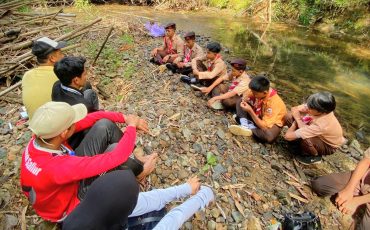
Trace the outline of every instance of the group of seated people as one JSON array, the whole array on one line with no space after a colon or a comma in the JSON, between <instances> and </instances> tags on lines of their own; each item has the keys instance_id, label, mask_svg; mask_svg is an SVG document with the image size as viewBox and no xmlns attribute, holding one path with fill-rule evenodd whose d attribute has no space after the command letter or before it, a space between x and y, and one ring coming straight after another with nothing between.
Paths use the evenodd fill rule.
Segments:
<instances>
[{"instance_id":1,"label":"group of seated people","mask_svg":"<svg viewBox=\"0 0 370 230\"><path fill-rule=\"evenodd\" d=\"M33 43L32 53L36 56L39 66L26 72L22 80L22 98L30 119L29 128L34 134L23 153L21 168L21 187L37 214L46 220L59 223L63 229L124 229L129 219L157 210L161 210L169 202L192 195L188 200L171 210L160 220L154 229L177 229L198 210L207 206L215 198L212 189L202 185L197 177L192 177L184 184L163 189L157 189L147 192L139 192L139 183L154 170L158 156L156 153L144 156L134 153L137 132L148 133L149 129L146 121L134 115L116 112L100 110L98 96L87 79L86 59L82 57L64 56L61 49L67 44L43 37ZM166 66L169 70L181 74L180 79L194 88L211 97L207 103L211 108L235 111L234 119L236 124L229 127L230 132L236 135L253 136L259 141L265 143L272 143L278 138L284 125L290 126L283 137L299 151L295 152L297 160L305 164L320 162L322 155L332 154L344 141L342 129L333 112L336 105L334 96L327 92L320 92L309 96L305 104L293 108L288 112L283 101L265 76L249 76L246 71L246 61L242 59L231 60L231 72L227 71L228 65L222 60L220 43L214 42L207 43L206 52L195 42L196 38L194 31L185 34L185 45L176 31L176 24L170 23L165 26L166 33L163 46L153 50L151 62ZM312 182L314 191L321 195L338 195L336 202L340 210L347 213L369 201L363 188L370 184L366 178L370 163L368 156L359 165L354 174L324 176ZM127 123L123 133L116 123ZM364 219L364 224L370 227L369 219ZM332 180L341 180L340 186Z\"/></svg>"}]
</instances>

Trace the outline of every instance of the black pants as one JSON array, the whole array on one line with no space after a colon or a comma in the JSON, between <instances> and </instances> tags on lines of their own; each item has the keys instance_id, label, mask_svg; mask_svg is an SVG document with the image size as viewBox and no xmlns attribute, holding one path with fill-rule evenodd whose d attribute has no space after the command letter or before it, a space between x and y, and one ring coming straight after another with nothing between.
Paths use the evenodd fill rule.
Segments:
<instances>
[{"instance_id":1,"label":"black pants","mask_svg":"<svg viewBox=\"0 0 370 230\"><path fill-rule=\"evenodd\" d=\"M119 230L127 221L127 217L131 214L135 207L137 202L139 191L139 186L131 170L120 170L116 171L110 172L96 179L91 185L84 198L81 202L67 217L62 224L62 230L77 230L81 229L88 230Z\"/></svg>"}]
</instances>

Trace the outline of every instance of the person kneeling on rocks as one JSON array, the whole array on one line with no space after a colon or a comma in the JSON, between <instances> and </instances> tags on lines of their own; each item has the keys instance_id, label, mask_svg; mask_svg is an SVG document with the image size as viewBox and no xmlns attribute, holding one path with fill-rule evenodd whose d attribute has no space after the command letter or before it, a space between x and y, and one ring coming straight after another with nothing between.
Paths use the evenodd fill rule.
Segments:
<instances>
[{"instance_id":1,"label":"person kneeling on rocks","mask_svg":"<svg viewBox=\"0 0 370 230\"><path fill-rule=\"evenodd\" d=\"M297 145L300 151L300 155L296 155L296 159L303 164L319 163L322 159L321 155L329 155L335 152L345 141L342 128L334 113L336 106L335 96L328 92L321 92L310 95L306 101L306 104L300 105L292 108L285 118L285 122L289 127L289 128L285 135L285 139L291 142L292 146Z\"/></svg>"},{"instance_id":2,"label":"person kneeling on rocks","mask_svg":"<svg viewBox=\"0 0 370 230\"><path fill-rule=\"evenodd\" d=\"M164 42L162 47L156 48L150 53L152 57L150 61L156 64L161 65L167 63L172 63L177 57L183 53L184 43L180 37L180 36L176 35L176 24L174 23L169 23L165 26L166 34L164 37Z\"/></svg>"},{"instance_id":3,"label":"person kneeling on rocks","mask_svg":"<svg viewBox=\"0 0 370 230\"><path fill-rule=\"evenodd\" d=\"M91 89L91 84L88 90L81 91L86 88L87 80L87 76L88 72L85 66L86 59L82 57L71 57L65 57L59 61L55 63L54 72L59 80L54 84L52 92L52 100L54 101L65 102L71 105L79 104L80 103L85 105L89 113L99 110L99 103L97 93Z\"/></svg>"},{"instance_id":4,"label":"person kneeling on rocks","mask_svg":"<svg viewBox=\"0 0 370 230\"><path fill-rule=\"evenodd\" d=\"M184 46L183 53L173 61L173 64L169 63L170 64L166 64L166 67L172 71L174 73L179 73L183 75L187 75L191 73L192 73L191 61L195 58L200 58L204 56L204 54L203 50L195 41L195 33L193 32L189 32L184 35L185 40L185 44Z\"/></svg>"},{"instance_id":5,"label":"person kneeling on rocks","mask_svg":"<svg viewBox=\"0 0 370 230\"><path fill-rule=\"evenodd\" d=\"M221 102L223 108L235 110L236 104L238 100L240 100L242 94L249 89L249 84L251 77L245 72L246 68L246 64L245 60L241 59L236 59L231 61L232 71L228 75L224 75L228 78L219 78L210 86L201 88L201 91L206 94L209 94L211 91L212 97L208 102L208 106L218 109L214 105L215 102ZM225 80L230 80L231 84L228 85L221 83Z\"/></svg>"},{"instance_id":6,"label":"person kneeling on rocks","mask_svg":"<svg viewBox=\"0 0 370 230\"><path fill-rule=\"evenodd\" d=\"M276 140L280 133L284 124L284 117L287 112L286 107L282 99L280 98L275 89L270 88L270 81L264 76L257 76L252 78L249 84L249 89L237 103L236 110L236 117L234 114L235 121L241 125L233 125L229 126L229 131L235 135L249 136L253 135L258 141L263 142L272 143Z\"/></svg>"},{"instance_id":7,"label":"person kneeling on rocks","mask_svg":"<svg viewBox=\"0 0 370 230\"><path fill-rule=\"evenodd\" d=\"M352 216L355 221L355 214L361 212L361 209L365 210L364 214L360 223L355 223L356 228L354 229L365 230L370 229L370 147L364 153L364 157L358 164L355 170L351 172L335 173L319 177L311 182L312 190L320 196L330 196L334 199L331 199L336 205L339 210L344 214L347 214Z\"/></svg>"},{"instance_id":8,"label":"person kneeling on rocks","mask_svg":"<svg viewBox=\"0 0 370 230\"><path fill-rule=\"evenodd\" d=\"M198 58L194 58L192 61L193 76L187 76L183 75L180 79L184 82L188 84L195 84L200 83L206 86L210 86L217 78L223 77L227 75L227 67L220 54L221 50L221 45L217 42L212 42L207 45L207 54L202 57Z\"/></svg>"}]
</instances>

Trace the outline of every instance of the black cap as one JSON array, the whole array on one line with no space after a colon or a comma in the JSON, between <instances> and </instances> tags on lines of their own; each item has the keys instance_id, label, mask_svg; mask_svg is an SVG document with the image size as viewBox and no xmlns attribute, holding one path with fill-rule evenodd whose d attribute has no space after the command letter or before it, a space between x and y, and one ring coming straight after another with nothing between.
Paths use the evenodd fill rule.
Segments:
<instances>
[{"instance_id":1,"label":"black cap","mask_svg":"<svg viewBox=\"0 0 370 230\"><path fill-rule=\"evenodd\" d=\"M187 32L184 36L185 40L186 38L190 38L194 39L195 37L195 32L191 31L192 32Z\"/></svg>"},{"instance_id":2,"label":"black cap","mask_svg":"<svg viewBox=\"0 0 370 230\"><path fill-rule=\"evenodd\" d=\"M67 43L63 41L58 42L46 37L43 37L33 42L32 50L32 54L33 54L37 57L43 59L45 59L47 56L49 54L56 50L66 47Z\"/></svg>"},{"instance_id":3,"label":"black cap","mask_svg":"<svg viewBox=\"0 0 370 230\"><path fill-rule=\"evenodd\" d=\"M170 23L168 23L165 27L165 29L170 29L168 28L176 29L176 24L172 22Z\"/></svg>"},{"instance_id":4,"label":"black cap","mask_svg":"<svg viewBox=\"0 0 370 230\"><path fill-rule=\"evenodd\" d=\"M206 48L210 51L214 53L219 53L221 51L221 47L220 43L216 42L211 42L207 44Z\"/></svg>"},{"instance_id":5,"label":"black cap","mask_svg":"<svg viewBox=\"0 0 370 230\"><path fill-rule=\"evenodd\" d=\"M240 70L245 70L246 68L246 61L243 59L235 59L230 62L231 66L233 66L235 69Z\"/></svg>"}]
</instances>

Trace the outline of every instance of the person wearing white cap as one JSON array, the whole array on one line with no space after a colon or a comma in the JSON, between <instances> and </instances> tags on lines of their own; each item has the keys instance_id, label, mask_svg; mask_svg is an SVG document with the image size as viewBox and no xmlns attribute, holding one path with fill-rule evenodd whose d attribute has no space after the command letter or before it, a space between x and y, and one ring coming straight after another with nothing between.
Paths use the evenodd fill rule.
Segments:
<instances>
[{"instance_id":1,"label":"person wearing white cap","mask_svg":"<svg viewBox=\"0 0 370 230\"><path fill-rule=\"evenodd\" d=\"M51 101L51 94L53 85L58 79L53 71L53 67L55 63L64 57L64 53L60 50L66 46L66 42L61 41L59 42L53 40L47 37L43 37L33 42L32 50L32 54L36 56L39 66L27 71L24 75L22 79L22 97L23 103L26 108L29 117L32 118L33 114L37 108L47 102Z\"/></svg>"},{"instance_id":2,"label":"person wearing white cap","mask_svg":"<svg viewBox=\"0 0 370 230\"><path fill-rule=\"evenodd\" d=\"M201 186L198 177L191 178L184 184L164 189L156 189L149 192L139 193L139 186L131 170L120 170L115 168L128 160L135 146L136 136L136 128L140 129L142 125L137 116L111 112L98 112L87 114L87 109L82 103L72 106L64 102L48 102L37 109L28 126L34 134L24 151L22 157L20 176L21 187L23 192L29 200L37 214L47 221L60 223L63 229L120 229L123 224L127 223L128 217L136 217L152 211L162 209L167 203L180 198L184 198L190 195L194 195L183 204L172 210L160 221L155 229L177 229L198 210L208 205L215 198L211 188ZM127 126L123 136L113 150L92 156L79 156L81 149L71 150L66 142L73 133L93 126L100 118L104 118L119 122L125 122ZM78 192L81 180L102 174L94 180L84 197L79 197ZM92 138L85 142L97 140Z\"/></svg>"}]
</instances>

